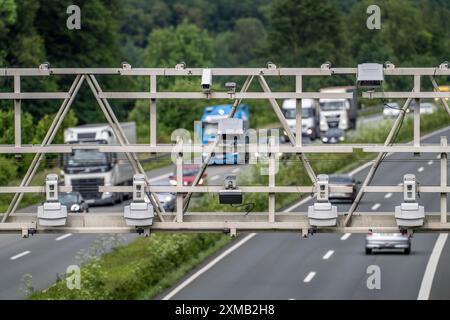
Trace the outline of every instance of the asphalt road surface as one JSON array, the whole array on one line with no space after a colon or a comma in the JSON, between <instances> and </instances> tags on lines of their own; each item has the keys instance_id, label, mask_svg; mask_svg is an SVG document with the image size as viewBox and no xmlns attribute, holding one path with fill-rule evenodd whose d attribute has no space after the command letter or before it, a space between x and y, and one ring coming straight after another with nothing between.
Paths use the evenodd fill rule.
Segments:
<instances>
[{"instance_id":1,"label":"asphalt road surface","mask_svg":"<svg viewBox=\"0 0 450 320\"><path fill-rule=\"evenodd\" d=\"M363 252L364 236L354 235L340 241L341 234L319 234L304 240L296 234L258 234L174 296L175 299L194 299L198 298L215 299L251 299L352 298L416 298L430 254L436 241L437 235L416 235L413 240L413 253L409 256L379 254L367 257ZM37 290L45 289L54 283L58 275L63 274L68 266L77 263L76 255L80 250L89 248L98 237L94 235L78 234L60 235L42 234L24 240L18 235L0 235L0 299L22 299L25 295L22 277L28 274L32 276L32 286ZM439 163L434 155L428 156L423 155L422 158L414 158L415 162L393 161L382 164L374 180L374 184L396 184L400 182L403 174L407 172L416 172L418 178L423 185L437 184L439 174ZM444 278L450 262L448 243L446 243L436 273L430 298L449 297L447 289L450 279ZM378 207L373 211L391 211L394 204L401 202L401 194L394 194L388 199L383 198L384 194L370 194L365 196L358 210L365 211L371 210L378 203ZM244 173L247 166L214 166L207 169L209 185L220 185L226 175ZM366 269L369 264L378 264L382 269L382 291L368 291L364 284L367 278ZM168 177L174 170L173 165L148 172L154 184L168 184ZM426 210L438 211L439 203L437 196L424 194L419 201L425 205ZM90 208L91 213L109 211L122 211L124 203L120 205ZM355 177L362 180L368 171L364 170ZM206 285L211 273L214 286ZM126 235L125 240L130 242L136 235ZM436 279L447 279L446 283L436 283ZM349 205L340 205L339 210L346 210ZM438 142L439 135L428 141ZM34 206L23 211L37 211ZM307 204L303 204L301 210L306 210ZM302 281L307 277L311 278L309 282ZM329 255L327 260L322 259L325 254ZM396 159L403 156L394 156L389 159ZM409 279L414 272L414 281ZM417 171L420 167L424 167L422 172Z\"/></svg>"},{"instance_id":2,"label":"asphalt road surface","mask_svg":"<svg viewBox=\"0 0 450 320\"><path fill-rule=\"evenodd\" d=\"M272 233L262 233L257 235L238 238L232 245L241 240L240 246L234 250L228 248L229 253L215 264L210 260L188 275L176 285L158 298L168 299L283 299L418 299L420 288L429 285L432 291L428 293L430 299L450 299L450 244L446 241L435 272L427 267L439 234L415 234L412 240L412 251L410 256L391 252L381 252L370 255L364 253L364 235L318 234L305 239L298 234ZM397 154L388 158L379 168L371 185L398 185L406 173L414 173L422 185L439 185L440 170L437 154L423 154L417 158L409 154ZM392 211L402 200L402 194L369 193L365 195L357 211L366 211L381 212ZM439 212L439 195L421 194L419 203L425 206L425 210L431 212ZM367 284L368 279L373 273L371 266L379 267L381 288L369 290ZM450 136L450 128L423 141L427 143L438 143L441 135ZM313 201L309 200L289 209L297 211L306 211ZM368 167L353 176L358 180L363 181L368 172ZM349 204L338 204L338 211L348 210Z\"/></svg>"},{"instance_id":3,"label":"asphalt road surface","mask_svg":"<svg viewBox=\"0 0 450 320\"><path fill-rule=\"evenodd\" d=\"M9 235L1 234L0 239L0 271L0 299L21 299L26 296L24 275L32 275L31 285L36 290L43 290L54 284L60 274L64 274L70 265L76 265L80 262L75 258L81 250L85 250L93 245L98 236L89 234L70 234L66 235L56 234L37 234L27 239L23 239L20 235ZM219 185L223 183L223 179L231 173L237 174L246 167L242 166L212 166L207 169L207 180L209 185ZM175 170L173 165L153 170L148 173L151 183L158 185L169 185L168 176ZM101 212L121 212L124 206L131 201L126 201L121 204L113 206L91 207L90 214ZM37 212L37 205L20 210L19 212ZM124 235L124 240L128 242L135 238L135 234Z\"/></svg>"}]
</instances>

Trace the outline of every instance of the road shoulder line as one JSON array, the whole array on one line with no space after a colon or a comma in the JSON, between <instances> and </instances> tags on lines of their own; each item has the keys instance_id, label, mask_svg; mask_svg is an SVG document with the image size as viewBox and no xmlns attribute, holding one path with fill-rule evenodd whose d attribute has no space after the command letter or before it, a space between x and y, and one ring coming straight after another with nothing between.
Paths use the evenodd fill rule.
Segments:
<instances>
[{"instance_id":1,"label":"road shoulder line","mask_svg":"<svg viewBox=\"0 0 450 320\"><path fill-rule=\"evenodd\" d=\"M202 268L195 273L161 299L164 300L169 300L179 292L191 283L197 278L204 273L210 269L219 262L231 253L237 249L256 235L256 233L251 233L234 245L226 250Z\"/></svg>"},{"instance_id":2,"label":"road shoulder line","mask_svg":"<svg viewBox=\"0 0 450 320\"><path fill-rule=\"evenodd\" d=\"M428 262L426 268L422 281L419 292L417 300L428 300L431 292L433 281L436 271L439 260L449 234L445 233L446 234L440 234L436 242L431 254Z\"/></svg>"}]
</instances>

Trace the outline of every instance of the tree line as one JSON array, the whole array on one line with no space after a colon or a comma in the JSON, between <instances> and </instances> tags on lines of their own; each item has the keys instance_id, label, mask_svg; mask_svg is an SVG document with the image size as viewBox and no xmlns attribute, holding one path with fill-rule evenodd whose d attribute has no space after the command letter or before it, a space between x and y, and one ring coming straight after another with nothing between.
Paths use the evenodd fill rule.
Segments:
<instances>
[{"instance_id":1,"label":"tree line","mask_svg":"<svg viewBox=\"0 0 450 320\"><path fill-rule=\"evenodd\" d=\"M47 60L55 67L118 67L123 60L137 67L173 67L182 60L192 67L219 67L264 66L268 60L285 67L316 67L327 60L336 66L353 66L361 62L384 62L388 60L399 66L435 66L450 58L450 2L446 0L380 0L376 3L381 9L381 30L368 30L366 8L374 2L370 0L215 0L78 0L77 4L81 9L81 30L66 29L67 8L74 1L68 0L0 0L0 67L35 67ZM193 103L186 108L187 101L161 102L165 111L158 114L163 132L169 133L174 128L189 124L200 117L198 113L204 102ZM148 130L147 102L114 101L113 106L121 120L134 119L142 123L141 134ZM85 86L74 104L79 124L104 120L92 95ZM149 87L147 79L126 82L106 77L99 82L110 90L144 90ZM34 80L24 83L24 89L39 87L47 91L68 90L72 79L52 79ZM56 111L57 104L42 102L28 102L26 108L35 121ZM162 89L185 90L198 89L197 83L185 80L158 83ZM11 90L12 81L1 80L0 91ZM4 102L0 107L6 109L12 106ZM312 81L305 86L319 86Z\"/></svg>"}]
</instances>

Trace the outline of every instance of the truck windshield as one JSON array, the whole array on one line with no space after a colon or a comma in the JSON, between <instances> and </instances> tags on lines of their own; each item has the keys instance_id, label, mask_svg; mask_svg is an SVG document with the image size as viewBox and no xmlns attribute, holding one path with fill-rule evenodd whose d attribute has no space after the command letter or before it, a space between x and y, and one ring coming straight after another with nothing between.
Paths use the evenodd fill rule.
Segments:
<instances>
[{"instance_id":1,"label":"truck windshield","mask_svg":"<svg viewBox=\"0 0 450 320\"><path fill-rule=\"evenodd\" d=\"M216 135L218 130L218 124L216 123L205 123L203 127L203 135L209 136L214 135Z\"/></svg>"},{"instance_id":2,"label":"truck windshield","mask_svg":"<svg viewBox=\"0 0 450 320\"><path fill-rule=\"evenodd\" d=\"M59 197L60 202L63 204L78 203L77 194L73 193L61 193Z\"/></svg>"},{"instance_id":3,"label":"truck windshield","mask_svg":"<svg viewBox=\"0 0 450 320\"><path fill-rule=\"evenodd\" d=\"M296 115L296 110L294 109L284 109L283 112L286 119L295 119ZM302 118L309 118L313 116L313 110L310 108L302 108Z\"/></svg>"},{"instance_id":4,"label":"truck windshield","mask_svg":"<svg viewBox=\"0 0 450 320\"><path fill-rule=\"evenodd\" d=\"M345 101L329 101L325 102L322 102L320 103L320 107L322 111L338 111L345 110Z\"/></svg>"},{"instance_id":5,"label":"truck windshield","mask_svg":"<svg viewBox=\"0 0 450 320\"><path fill-rule=\"evenodd\" d=\"M109 154L100 152L96 150L92 150L86 149L88 150L79 149L81 150L74 150L73 154L67 154L65 157L65 166L72 167L80 167L101 166L110 166L110 158Z\"/></svg>"}]
</instances>

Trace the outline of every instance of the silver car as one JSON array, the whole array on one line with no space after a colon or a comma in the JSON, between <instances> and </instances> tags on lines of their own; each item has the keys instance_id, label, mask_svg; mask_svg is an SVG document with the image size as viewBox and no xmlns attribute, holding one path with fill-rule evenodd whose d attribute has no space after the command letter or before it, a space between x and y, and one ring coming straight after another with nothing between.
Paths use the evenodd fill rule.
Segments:
<instances>
[{"instance_id":1,"label":"silver car","mask_svg":"<svg viewBox=\"0 0 450 320\"><path fill-rule=\"evenodd\" d=\"M366 237L365 254L371 254L374 249L395 249L402 250L406 254L410 254L411 248L411 242L409 234L395 233L369 233Z\"/></svg>"}]
</instances>

